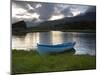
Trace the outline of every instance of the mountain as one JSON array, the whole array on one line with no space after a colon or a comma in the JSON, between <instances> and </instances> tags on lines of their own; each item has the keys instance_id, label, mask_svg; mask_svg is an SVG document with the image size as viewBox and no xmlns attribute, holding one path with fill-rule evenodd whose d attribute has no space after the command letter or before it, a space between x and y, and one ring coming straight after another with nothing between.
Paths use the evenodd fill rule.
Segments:
<instances>
[{"instance_id":1,"label":"mountain","mask_svg":"<svg viewBox=\"0 0 100 75\"><path fill-rule=\"evenodd\" d=\"M18 21L20 22L13 23L12 26L13 29L22 28L26 28L26 24L25 21Z\"/></svg>"},{"instance_id":2,"label":"mountain","mask_svg":"<svg viewBox=\"0 0 100 75\"><path fill-rule=\"evenodd\" d=\"M70 18L66 17L62 19L50 21L46 21L41 23L36 26L37 27L40 29L44 29L53 30L60 30L73 29L95 29L96 27L96 13L94 12L88 12L88 13L81 15L73 17L68 17Z\"/></svg>"},{"instance_id":3,"label":"mountain","mask_svg":"<svg viewBox=\"0 0 100 75\"><path fill-rule=\"evenodd\" d=\"M42 22L38 22L30 21L25 21L27 28L34 27L40 24Z\"/></svg>"},{"instance_id":4,"label":"mountain","mask_svg":"<svg viewBox=\"0 0 100 75\"><path fill-rule=\"evenodd\" d=\"M27 27L25 21L18 21L20 22L13 23L12 26L12 34L21 34L23 32L24 34L27 29Z\"/></svg>"}]
</instances>

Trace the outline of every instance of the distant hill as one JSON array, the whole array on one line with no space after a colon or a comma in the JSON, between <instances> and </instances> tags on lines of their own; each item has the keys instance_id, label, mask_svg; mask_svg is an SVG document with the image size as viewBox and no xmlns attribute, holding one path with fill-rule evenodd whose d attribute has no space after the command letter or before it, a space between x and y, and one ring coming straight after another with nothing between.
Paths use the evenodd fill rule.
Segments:
<instances>
[{"instance_id":1,"label":"distant hill","mask_svg":"<svg viewBox=\"0 0 100 75\"><path fill-rule=\"evenodd\" d=\"M13 23L12 26L13 29L22 28L27 28L26 25L27 24L23 21L18 21L20 22Z\"/></svg>"},{"instance_id":2,"label":"distant hill","mask_svg":"<svg viewBox=\"0 0 100 75\"><path fill-rule=\"evenodd\" d=\"M20 22L13 23L12 26L12 34L21 34L23 32L24 34L27 29L26 23L23 21L18 21Z\"/></svg>"},{"instance_id":3,"label":"distant hill","mask_svg":"<svg viewBox=\"0 0 100 75\"><path fill-rule=\"evenodd\" d=\"M54 30L60 30L73 29L95 29L96 27L96 16L95 12L89 12L80 16L73 17L67 18L68 17L59 20L47 21L43 22L38 25L37 24L37 28L43 29Z\"/></svg>"}]
</instances>

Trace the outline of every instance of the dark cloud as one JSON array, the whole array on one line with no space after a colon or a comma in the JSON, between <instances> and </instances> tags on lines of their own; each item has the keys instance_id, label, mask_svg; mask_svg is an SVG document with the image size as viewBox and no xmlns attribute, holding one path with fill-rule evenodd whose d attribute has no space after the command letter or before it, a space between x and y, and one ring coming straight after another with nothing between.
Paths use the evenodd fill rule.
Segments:
<instances>
[{"instance_id":1,"label":"dark cloud","mask_svg":"<svg viewBox=\"0 0 100 75\"><path fill-rule=\"evenodd\" d=\"M29 9L27 7L27 3L26 2L18 1L12 1L12 7L14 5L18 8L22 8L26 10Z\"/></svg>"},{"instance_id":2,"label":"dark cloud","mask_svg":"<svg viewBox=\"0 0 100 75\"><path fill-rule=\"evenodd\" d=\"M70 7L67 8L61 11L62 14L66 16L73 16L72 12L70 11Z\"/></svg>"},{"instance_id":3,"label":"dark cloud","mask_svg":"<svg viewBox=\"0 0 100 75\"><path fill-rule=\"evenodd\" d=\"M40 14L39 18L45 20L49 19L53 14L54 12L54 5L52 4L42 4L42 6L38 9L37 13Z\"/></svg>"},{"instance_id":4,"label":"dark cloud","mask_svg":"<svg viewBox=\"0 0 100 75\"><path fill-rule=\"evenodd\" d=\"M93 6L89 8L87 12L96 12L96 6Z\"/></svg>"},{"instance_id":5,"label":"dark cloud","mask_svg":"<svg viewBox=\"0 0 100 75\"><path fill-rule=\"evenodd\" d=\"M23 12L20 11L16 13L15 12L15 16L12 16L13 22L15 20L16 21L21 19L26 20L34 20L35 19L35 22L37 20L38 21L43 20L41 21L49 20L52 16L56 15L57 16L61 15L61 14L65 16L63 17L74 16L72 12L75 12L80 11L80 15L83 14L85 14L87 12L95 12L96 11L96 7L94 6L80 5L74 5L64 4L50 3L44 3L34 2L30 2L26 1L28 2L24 1L15 1L13 0L12 2L12 6L13 8L11 9L16 9L17 12L19 8L20 10L20 8L25 10L25 12L21 11ZM32 14L36 13L40 16L38 18L34 18L35 17L31 18L33 17L29 15L34 15ZM18 18L18 16L22 17L25 16L30 17L28 18Z\"/></svg>"}]
</instances>

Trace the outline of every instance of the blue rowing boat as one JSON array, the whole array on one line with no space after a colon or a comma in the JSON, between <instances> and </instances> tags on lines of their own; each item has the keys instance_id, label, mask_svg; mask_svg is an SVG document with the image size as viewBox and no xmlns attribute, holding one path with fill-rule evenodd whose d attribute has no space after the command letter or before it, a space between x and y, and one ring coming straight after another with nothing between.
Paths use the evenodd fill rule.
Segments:
<instances>
[{"instance_id":1,"label":"blue rowing boat","mask_svg":"<svg viewBox=\"0 0 100 75\"><path fill-rule=\"evenodd\" d=\"M55 53L62 52L72 50L70 49L74 48L74 46L76 42L70 42L66 43L54 45L41 44L37 44L37 51L40 53L38 54L42 54Z\"/></svg>"}]
</instances>

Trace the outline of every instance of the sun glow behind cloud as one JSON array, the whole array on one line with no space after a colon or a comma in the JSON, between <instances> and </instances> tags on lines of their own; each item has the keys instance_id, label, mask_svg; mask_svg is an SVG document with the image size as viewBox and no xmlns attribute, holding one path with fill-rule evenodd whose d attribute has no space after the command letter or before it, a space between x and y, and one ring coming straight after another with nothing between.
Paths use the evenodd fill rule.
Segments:
<instances>
[{"instance_id":1,"label":"sun glow behind cloud","mask_svg":"<svg viewBox=\"0 0 100 75\"><path fill-rule=\"evenodd\" d=\"M75 16L80 15L80 11L75 11L77 12L72 12L73 16Z\"/></svg>"},{"instance_id":2,"label":"sun glow behind cloud","mask_svg":"<svg viewBox=\"0 0 100 75\"><path fill-rule=\"evenodd\" d=\"M49 20L56 20L64 18L64 15L56 15L52 16Z\"/></svg>"}]
</instances>

